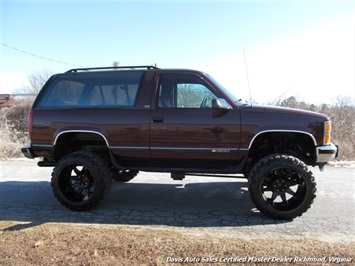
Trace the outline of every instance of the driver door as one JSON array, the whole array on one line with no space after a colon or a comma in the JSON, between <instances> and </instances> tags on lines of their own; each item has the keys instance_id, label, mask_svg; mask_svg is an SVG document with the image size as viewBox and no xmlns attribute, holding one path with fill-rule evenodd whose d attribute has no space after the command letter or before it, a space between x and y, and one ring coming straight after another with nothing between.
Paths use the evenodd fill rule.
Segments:
<instances>
[{"instance_id":1,"label":"driver door","mask_svg":"<svg viewBox=\"0 0 355 266\"><path fill-rule=\"evenodd\" d=\"M221 160L226 161L235 161L240 139L239 116L238 110L226 109L212 109L212 101L220 97L217 90L213 88L202 78L195 74L162 74L159 78L159 84L155 108L151 111L150 138L150 143L151 159L161 161L175 159L177 162L182 161L190 163Z\"/></svg>"}]
</instances>

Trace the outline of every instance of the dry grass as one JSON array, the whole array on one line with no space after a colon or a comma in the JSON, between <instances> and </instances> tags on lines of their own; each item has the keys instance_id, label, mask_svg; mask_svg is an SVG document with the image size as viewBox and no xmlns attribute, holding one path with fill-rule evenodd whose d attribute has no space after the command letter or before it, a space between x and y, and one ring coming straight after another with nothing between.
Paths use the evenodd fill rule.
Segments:
<instances>
[{"instance_id":1,"label":"dry grass","mask_svg":"<svg viewBox=\"0 0 355 266\"><path fill-rule=\"evenodd\" d=\"M10 100L9 102L0 106L0 132L1 136L0 141L0 158L11 158L23 156L22 155L20 148L30 143L29 136L27 131L28 119L28 113L33 102L33 98L29 98L21 101Z\"/></svg>"},{"instance_id":2,"label":"dry grass","mask_svg":"<svg viewBox=\"0 0 355 266\"><path fill-rule=\"evenodd\" d=\"M24 224L19 224L15 222L1 221L0 226L0 265L145 265L177 265L183 263L167 263L168 258L180 258L184 261L186 257L204 259L210 258L218 260L222 258L242 258L247 257L282 258L286 257L291 258L321 258L338 257L355 259L355 242L334 243L308 239L256 239L226 238L210 235L189 235L175 228L163 228L128 226L108 226L64 224L43 224L31 227ZM205 262L198 265L226 265L220 262L209 263ZM249 262L248 265L256 265L261 264ZM315 263L301 265L320 265Z\"/></svg>"}]
</instances>

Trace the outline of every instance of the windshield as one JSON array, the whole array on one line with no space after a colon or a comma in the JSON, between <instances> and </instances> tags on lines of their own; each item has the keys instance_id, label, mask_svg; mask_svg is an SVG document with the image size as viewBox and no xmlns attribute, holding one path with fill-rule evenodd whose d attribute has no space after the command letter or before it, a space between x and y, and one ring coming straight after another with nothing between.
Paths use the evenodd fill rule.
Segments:
<instances>
[{"instance_id":1,"label":"windshield","mask_svg":"<svg viewBox=\"0 0 355 266\"><path fill-rule=\"evenodd\" d=\"M230 99L232 99L235 103L240 104L242 105L247 104L246 101L243 100L237 97L226 88L218 81L215 79L210 75L206 73L206 77L207 75L209 79L210 79L216 84L228 95Z\"/></svg>"}]
</instances>

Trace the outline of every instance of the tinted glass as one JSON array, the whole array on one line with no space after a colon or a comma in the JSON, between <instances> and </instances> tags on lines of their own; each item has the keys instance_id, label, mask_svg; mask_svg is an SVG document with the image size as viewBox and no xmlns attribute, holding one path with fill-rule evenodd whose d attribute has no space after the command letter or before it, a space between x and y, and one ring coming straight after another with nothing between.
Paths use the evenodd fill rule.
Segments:
<instances>
[{"instance_id":1,"label":"tinted glass","mask_svg":"<svg viewBox=\"0 0 355 266\"><path fill-rule=\"evenodd\" d=\"M83 108L87 107L92 108L96 107L101 108L129 108L134 106L138 92L139 85L144 71L111 71L113 72L70 73L59 75L52 80L44 93L41 97L38 107L43 108Z\"/></svg>"},{"instance_id":2,"label":"tinted glass","mask_svg":"<svg viewBox=\"0 0 355 266\"><path fill-rule=\"evenodd\" d=\"M212 88L202 79L199 76L187 74L165 74L161 76L159 88L158 103L158 107L173 108L212 108L212 100L218 98L216 94Z\"/></svg>"}]
</instances>

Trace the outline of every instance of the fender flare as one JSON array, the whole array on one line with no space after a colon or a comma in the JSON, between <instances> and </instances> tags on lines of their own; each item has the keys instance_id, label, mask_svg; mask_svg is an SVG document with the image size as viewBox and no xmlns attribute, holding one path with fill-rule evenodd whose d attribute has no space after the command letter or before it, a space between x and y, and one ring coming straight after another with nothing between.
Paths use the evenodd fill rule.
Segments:
<instances>
[{"instance_id":1,"label":"fender flare","mask_svg":"<svg viewBox=\"0 0 355 266\"><path fill-rule=\"evenodd\" d=\"M55 146L60 136L67 133L87 133L100 135L104 140L108 148L110 147L110 146L106 137L101 133L97 131L91 130L64 130L57 134L53 143L53 146Z\"/></svg>"},{"instance_id":2,"label":"fender flare","mask_svg":"<svg viewBox=\"0 0 355 266\"><path fill-rule=\"evenodd\" d=\"M311 133L303 131L297 130L290 130L278 129L274 129L272 130L265 130L261 131L254 135L254 136L250 142L248 146L249 151L250 150L253 144L253 143L258 136L263 134L266 133L291 133L304 134L310 137L312 140L316 148L317 144L316 140L314 137Z\"/></svg>"}]
</instances>

